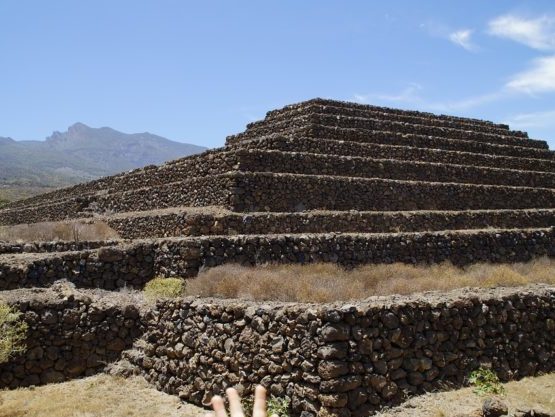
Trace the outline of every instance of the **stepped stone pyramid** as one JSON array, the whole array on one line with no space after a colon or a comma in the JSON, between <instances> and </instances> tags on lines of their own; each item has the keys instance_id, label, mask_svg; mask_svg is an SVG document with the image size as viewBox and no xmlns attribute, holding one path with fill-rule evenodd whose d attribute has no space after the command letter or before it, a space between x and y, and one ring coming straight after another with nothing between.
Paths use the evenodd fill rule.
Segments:
<instances>
[{"instance_id":1,"label":"stepped stone pyramid","mask_svg":"<svg viewBox=\"0 0 555 417\"><path fill-rule=\"evenodd\" d=\"M555 256L552 227L555 223L555 154L543 140L529 139L527 133L510 130L509 126L486 121L321 99L314 99L268 112L264 120L249 124L243 133L229 136L224 147L167 163L113 176L12 203L0 212L0 224L6 225L93 217L102 219L127 239L212 237L212 242L224 236L227 243L244 235L255 236L265 235L268 248L263 260L304 261L307 254L321 253L326 244L325 256L310 256L311 260L343 260L347 263L407 261L414 262L464 258L460 263L478 260L505 261L526 260L533 256ZM306 242L303 256L292 255L279 246L285 241L298 241ZM353 247L335 245L338 234L352 237ZM219 256L234 261L229 243Z\"/></svg>"}]
</instances>

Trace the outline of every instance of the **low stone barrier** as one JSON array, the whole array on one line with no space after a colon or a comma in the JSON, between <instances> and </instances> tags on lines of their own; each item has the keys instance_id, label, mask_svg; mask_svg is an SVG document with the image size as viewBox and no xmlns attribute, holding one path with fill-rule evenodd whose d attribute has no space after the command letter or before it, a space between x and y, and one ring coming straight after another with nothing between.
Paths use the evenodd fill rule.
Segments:
<instances>
[{"instance_id":1,"label":"low stone barrier","mask_svg":"<svg viewBox=\"0 0 555 417\"><path fill-rule=\"evenodd\" d=\"M290 152L302 152L333 155L352 156L441 163L513 169L529 171L555 172L555 161L547 159L536 159L511 156L504 156L454 150L445 150L441 149L378 143L366 143L324 139L288 137L276 134L244 142L239 145L229 146L233 149L272 150L278 150Z\"/></svg>"},{"instance_id":2,"label":"low stone barrier","mask_svg":"<svg viewBox=\"0 0 555 417\"><path fill-rule=\"evenodd\" d=\"M278 110L270 111L264 120L253 122L247 125L248 129L258 126L262 126L271 122L279 121L313 113L337 116L344 116L366 118L377 118L392 121L439 127L444 127L462 130L474 130L480 132L497 134L505 136L511 136L525 139L529 137L526 132L510 130L508 125L498 124L492 122L480 121L474 119L458 118L455 117L449 118L432 114L421 113L373 106L358 107L352 103L341 103L330 101L328 102L315 100L306 102L301 106L293 106Z\"/></svg>"},{"instance_id":3,"label":"low stone barrier","mask_svg":"<svg viewBox=\"0 0 555 417\"><path fill-rule=\"evenodd\" d=\"M405 133L382 131L373 131L345 128L337 128L315 124L294 128L282 132L280 136L321 139L363 143L418 147L419 148L438 149L496 155L553 160L553 152L547 149L531 148L517 146L503 145L459 139L450 139L442 137ZM248 141L266 137L274 137L276 132L269 130L266 134L246 132L226 137L226 146L239 145Z\"/></svg>"},{"instance_id":4,"label":"low stone barrier","mask_svg":"<svg viewBox=\"0 0 555 417\"><path fill-rule=\"evenodd\" d=\"M409 123L381 119L377 116L365 117L354 117L330 114L310 113L275 121L270 120L247 128L246 133L250 135L265 135L269 133L275 133L284 132L290 129L306 126L308 124L318 124L345 129L352 129L374 131L384 131L434 136L452 139L470 140L487 143L543 149L548 149L547 142L542 140L526 139L509 135L501 135L497 133L486 133L482 131L453 129L448 127Z\"/></svg>"},{"instance_id":5,"label":"low stone barrier","mask_svg":"<svg viewBox=\"0 0 555 417\"><path fill-rule=\"evenodd\" d=\"M264 234L274 234L286 231L290 233L383 233L476 229L544 228L548 228L555 223L555 210L513 210L393 212L336 212L278 213L241 213L225 212L221 213L190 211L185 209L156 212L143 212L132 215L106 217L104 221L124 239L138 239L211 235Z\"/></svg>"},{"instance_id":6,"label":"low stone barrier","mask_svg":"<svg viewBox=\"0 0 555 417\"><path fill-rule=\"evenodd\" d=\"M48 254L26 254L0 258L0 290L10 290L18 288L46 287L61 279L67 279L78 287L85 288L100 288L110 290L127 287L132 288L142 288L144 284L154 277L155 273L154 267L155 255L152 244L138 242L131 245L120 247L103 247L96 251L91 250Z\"/></svg>"},{"instance_id":7,"label":"low stone barrier","mask_svg":"<svg viewBox=\"0 0 555 417\"><path fill-rule=\"evenodd\" d=\"M234 211L248 212L259 211L295 212L309 210L405 211L410 210L465 210L498 209L555 208L555 190L542 188L519 187L450 183L440 183L370 178L341 177L321 175L284 174L266 173L235 173L235 190L229 197L229 207Z\"/></svg>"},{"instance_id":8,"label":"low stone barrier","mask_svg":"<svg viewBox=\"0 0 555 417\"><path fill-rule=\"evenodd\" d=\"M317 234L216 236L149 240L112 248L108 247L93 251L71 252L59 254L26 254L0 258L0 290L28 287L45 287L60 279L66 279L83 288L101 288L111 290L124 287L139 288L155 276L170 276L195 277L200 269L231 263L246 265L256 265L268 263L300 263L331 262L350 267L359 265L401 262L409 264L451 262L460 266L480 262L507 263L528 261L541 256L555 257L555 233L553 229L446 233L446 232L383 234Z\"/></svg>"},{"instance_id":9,"label":"low stone barrier","mask_svg":"<svg viewBox=\"0 0 555 417\"><path fill-rule=\"evenodd\" d=\"M78 251L96 249L101 247L119 245L121 241L112 240L110 241L59 241L37 242L16 243L8 242L0 242L0 254L34 253L64 252L69 251Z\"/></svg>"},{"instance_id":10,"label":"low stone barrier","mask_svg":"<svg viewBox=\"0 0 555 417\"><path fill-rule=\"evenodd\" d=\"M267 172L318 175L328 175L358 178L379 178L433 182L481 184L533 187L555 188L555 174L551 173L498 168L461 165L457 160L446 163L436 163L380 158L376 159L357 156L349 156L327 155L298 152L288 152L273 150L238 150L235 156L239 165L239 171L248 172Z\"/></svg>"},{"instance_id":11,"label":"low stone barrier","mask_svg":"<svg viewBox=\"0 0 555 417\"><path fill-rule=\"evenodd\" d=\"M528 288L485 290L459 290L444 295L434 294L406 297L394 296L369 299L365 302L346 304L324 304L252 303L236 301L193 299L159 302L156 311L145 317L147 330L137 350L125 355L151 383L159 389L198 405L207 405L212 395L223 393L226 387L235 386L248 397L257 383L265 385L273 395L290 397L293 415L320 416L363 417L385 406L401 403L407 396L462 385L470 372L481 366L490 367L505 381L555 370L555 288L545 286L533 286Z\"/></svg>"},{"instance_id":12,"label":"low stone barrier","mask_svg":"<svg viewBox=\"0 0 555 417\"><path fill-rule=\"evenodd\" d=\"M0 292L0 301L10 305L22 313L22 318L28 325L25 353L17 355L4 364L0 364L0 388L16 388L62 381L95 374L103 370L106 364L118 360L123 350L130 348L132 344L144 331L139 309L134 300L126 299L119 294L115 297L105 293L101 299L97 296L76 293L70 289L59 287L55 290L20 290Z\"/></svg>"},{"instance_id":13,"label":"low stone barrier","mask_svg":"<svg viewBox=\"0 0 555 417\"><path fill-rule=\"evenodd\" d=\"M470 372L481 366L491 368L504 381L555 371L555 287L540 284L521 288L464 289L443 293L428 293L411 296L372 297L362 302L348 303L314 304L188 298L160 301L150 308L137 296L116 293L76 291L66 285L58 285L51 289L7 291L0 293L0 301L15 307L29 326L26 343L27 350L0 366L0 387L14 388L62 381L99 372L108 364L123 358L129 366L112 368L141 374L159 389L198 405L206 405L213 394L221 394L232 385L249 397L256 384L264 384L274 396L290 398L292 415L362 417L388 406L400 403L411 395L463 385Z\"/></svg>"},{"instance_id":14,"label":"low stone barrier","mask_svg":"<svg viewBox=\"0 0 555 417\"><path fill-rule=\"evenodd\" d=\"M415 117L422 119L433 125L435 121L442 123L454 123L463 126L478 127L488 129L493 128L514 133L518 136L527 137L526 132L521 132L509 131L509 126L506 124L495 123L491 121L480 119L446 115L440 115L432 113L412 110L407 110L343 101L319 98L315 98L301 102L287 105L280 109L269 110L266 114L266 120L270 120L298 112L303 112L306 108L319 107L331 108L335 111L342 112L354 111L361 112L377 112L388 116Z\"/></svg>"}]
</instances>

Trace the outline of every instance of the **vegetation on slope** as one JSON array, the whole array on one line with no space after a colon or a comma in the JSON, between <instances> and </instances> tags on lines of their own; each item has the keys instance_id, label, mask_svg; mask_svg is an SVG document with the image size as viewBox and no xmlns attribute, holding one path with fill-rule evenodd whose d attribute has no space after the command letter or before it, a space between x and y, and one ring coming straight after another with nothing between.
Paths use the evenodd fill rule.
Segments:
<instances>
[{"instance_id":1,"label":"vegetation on slope","mask_svg":"<svg viewBox=\"0 0 555 417\"><path fill-rule=\"evenodd\" d=\"M185 280L178 278L168 278L158 277L148 282L143 291L146 298L150 300L154 300L162 298L176 298L182 296L185 290Z\"/></svg>"},{"instance_id":2,"label":"vegetation on slope","mask_svg":"<svg viewBox=\"0 0 555 417\"><path fill-rule=\"evenodd\" d=\"M24 340L27 332L27 324L21 319L20 314L11 307L4 303L0 303L0 364L8 361L10 357L25 350Z\"/></svg>"},{"instance_id":3,"label":"vegetation on slope","mask_svg":"<svg viewBox=\"0 0 555 417\"><path fill-rule=\"evenodd\" d=\"M152 164L156 164L204 151L204 147L172 141L149 133L126 134L107 127L99 128L91 128L79 122L68 128L67 132L55 132L44 141L16 141L9 138L0 138L0 186L15 189L22 188L28 191L34 188L61 187Z\"/></svg>"},{"instance_id":4,"label":"vegetation on slope","mask_svg":"<svg viewBox=\"0 0 555 417\"><path fill-rule=\"evenodd\" d=\"M555 284L555 260L544 258L527 263L515 264L475 264L462 269L447 263L432 265L414 266L400 263L363 266L352 270L346 270L334 264L282 265L271 265L255 267L245 267L237 265L226 265L208 269L200 273L197 278L187 281L186 294L206 297L239 298L255 300L272 300L306 302L327 302L347 300L357 300L377 295L406 294L434 290L445 291L458 288L473 287L515 286L533 283L542 283Z\"/></svg>"},{"instance_id":5,"label":"vegetation on slope","mask_svg":"<svg viewBox=\"0 0 555 417\"><path fill-rule=\"evenodd\" d=\"M10 226L0 226L0 240L9 241L25 241L29 242L44 241L87 241L116 239L120 236L104 222L97 220L88 220L84 221L76 220L77 221L47 222L31 224L25 224Z\"/></svg>"}]
</instances>

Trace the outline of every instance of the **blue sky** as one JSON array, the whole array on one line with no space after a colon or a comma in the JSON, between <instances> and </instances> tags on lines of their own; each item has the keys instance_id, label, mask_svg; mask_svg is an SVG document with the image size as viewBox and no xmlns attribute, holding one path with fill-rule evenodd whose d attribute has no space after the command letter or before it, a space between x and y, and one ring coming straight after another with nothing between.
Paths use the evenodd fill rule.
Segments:
<instances>
[{"instance_id":1,"label":"blue sky","mask_svg":"<svg viewBox=\"0 0 555 417\"><path fill-rule=\"evenodd\" d=\"M127 132L151 132L173 139L211 147L224 145L225 136L243 130L246 123L264 117L265 111L316 96L489 119L510 123L512 127L529 131L531 137L546 139L555 149L555 4L554 0L518 1L503 0L429 1L333 1L321 0L215 1L127 0L64 1L0 0L0 135L21 139L40 139L79 120L93 127L108 126Z\"/></svg>"}]
</instances>

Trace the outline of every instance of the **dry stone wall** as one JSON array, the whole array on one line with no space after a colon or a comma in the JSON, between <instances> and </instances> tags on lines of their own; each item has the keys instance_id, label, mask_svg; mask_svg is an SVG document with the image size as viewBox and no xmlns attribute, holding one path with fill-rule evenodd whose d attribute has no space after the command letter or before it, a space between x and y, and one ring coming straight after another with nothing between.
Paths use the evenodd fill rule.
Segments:
<instances>
[{"instance_id":1,"label":"dry stone wall","mask_svg":"<svg viewBox=\"0 0 555 417\"><path fill-rule=\"evenodd\" d=\"M405 117L416 117L423 120L425 124L436 124L441 125L445 123L454 123L458 126L470 129L499 129L512 135L527 138L526 132L510 131L508 125L491 122L486 120L446 115L439 115L427 112L404 110L357 103L334 100L329 99L315 98L298 103L287 105L281 109L271 110L266 113L266 120L272 120L292 113L305 111L305 109L314 107L330 109L332 113L340 113L352 111L373 113L377 112L384 115L384 117L393 119L398 116Z\"/></svg>"},{"instance_id":2,"label":"dry stone wall","mask_svg":"<svg viewBox=\"0 0 555 417\"><path fill-rule=\"evenodd\" d=\"M231 209L235 211L271 211L290 212L310 210L366 210L389 211L426 210L459 210L549 208L555 208L555 192L551 189L501 186L449 183L440 183L394 180L385 179L302 175L295 174L247 173L236 173L236 189L231 196Z\"/></svg>"},{"instance_id":3,"label":"dry stone wall","mask_svg":"<svg viewBox=\"0 0 555 417\"><path fill-rule=\"evenodd\" d=\"M344 103L345 105L335 102L321 103L311 102L306 102L302 105L297 107L291 105L279 110L268 112L264 120L254 122L247 124L247 129L251 129L259 126L300 116L305 116L311 114L316 114L365 118L382 118L391 121L440 127L444 127L462 130L473 130L485 133L489 133L526 139L529 135L525 132L510 130L508 125L499 124L471 119L463 118L446 118L443 116L399 110L383 108L372 106L360 107L353 103Z\"/></svg>"},{"instance_id":4,"label":"dry stone wall","mask_svg":"<svg viewBox=\"0 0 555 417\"><path fill-rule=\"evenodd\" d=\"M137 239L188 236L253 234L301 233L384 233L475 229L502 228L509 229L517 225L521 228L548 228L555 225L555 209L551 210L508 210L454 211L376 212L361 211L292 213L237 213L229 212L219 213L182 210L139 213L129 216L117 216L107 217L104 221L122 237L126 239Z\"/></svg>"},{"instance_id":5,"label":"dry stone wall","mask_svg":"<svg viewBox=\"0 0 555 417\"><path fill-rule=\"evenodd\" d=\"M493 262L497 263L524 262L541 256L555 257L555 232L552 228L543 230L486 231L473 233L457 232L378 234L333 234L255 235L221 236L141 241L120 247L102 248L97 251L69 252L62 254L26 254L0 259L0 290L28 287L45 287L60 279L66 279L81 288L101 288L111 290L124 287L141 288L156 275L190 277L196 276L200 269L231 263L254 265L269 263L297 263L330 262L353 266L369 263L373 264L401 262L409 264L451 262L457 265L465 265L477 262Z\"/></svg>"},{"instance_id":6,"label":"dry stone wall","mask_svg":"<svg viewBox=\"0 0 555 417\"><path fill-rule=\"evenodd\" d=\"M283 133L292 129L301 128L309 124L323 125L334 128L347 129L356 129L360 131L382 131L414 134L440 137L459 140L470 140L478 142L493 143L501 145L519 146L542 149L548 149L547 142L541 140L525 139L508 135L503 135L472 130L462 130L423 124L406 123L376 118L351 117L338 115L313 113L302 116L294 117L278 121L269 121L246 130L244 137L260 136L275 133Z\"/></svg>"},{"instance_id":7,"label":"dry stone wall","mask_svg":"<svg viewBox=\"0 0 555 417\"><path fill-rule=\"evenodd\" d=\"M509 156L503 156L453 150L431 149L412 146L407 146L375 143L367 143L309 138L287 137L280 135L272 135L248 141L239 145L234 145L230 148L261 150L278 150L288 152L301 152L321 154L364 157L386 159L394 159L404 161L419 161L500 168L534 171L549 172L555 172L555 161L547 159L538 159Z\"/></svg>"},{"instance_id":8,"label":"dry stone wall","mask_svg":"<svg viewBox=\"0 0 555 417\"><path fill-rule=\"evenodd\" d=\"M293 415L350 416L365 416L387 405L398 404L408 396L452 386L461 386L471 371L481 366L491 367L504 381L555 370L555 291L552 287L536 286L528 289L462 290L444 295L375 298L366 302L343 305L317 305L184 299L159 303L156 310L145 318L147 330L138 350L126 355L157 388L199 405L206 405L213 394L223 394L225 387L236 386L248 396L258 382L264 384L273 395L290 397Z\"/></svg>"},{"instance_id":9,"label":"dry stone wall","mask_svg":"<svg viewBox=\"0 0 555 417\"><path fill-rule=\"evenodd\" d=\"M82 288L100 288L110 290L127 287L132 288L141 288L155 275L153 245L139 242L129 246L119 247L103 247L96 251L91 250L74 252L47 254L46 255L34 254L17 255L10 258L0 258L0 290L8 290L20 288L46 287L61 279L65 279Z\"/></svg>"},{"instance_id":10,"label":"dry stone wall","mask_svg":"<svg viewBox=\"0 0 555 417\"><path fill-rule=\"evenodd\" d=\"M64 252L69 251L80 251L100 248L101 247L119 245L122 241L111 240L109 241L62 241L40 242L12 243L14 242L0 242L0 254L35 253Z\"/></svg>"},{"instance_id":11,"label":"dry stone wall","mask_svg":"<svg viewBox=\"0 0 555 417\"><path fill-rule=\"evenodd\" d=\"M199 405L207 405L210 398L231 386L237 387L244 395L250 395L256 383L265 385L273 395L290 398L292 415L362 417L383 407L400 403L410 395L462 385L469 373L480 366L491 367L504 381L553 371L555 366L555 288L546 285L486 290L458 290L447 293L429 293L411 296L372 297L362 302L343 304L257 303L245 301L189 298L159 301L155 306L147 306L139 299L124 294L77 291L66 285L58 285L51 289L5 291L0 294L0 300L18 309L29 328L26 342L27 350L0 367L0 386L10 388L58 382L99 372L108 364L122 358L134 368L112 367L142 374L159 389Z\"/></svg>"},{"instance_id":12,"label":"dry stone wall","mask_svg":"<svg viewBox=\"0 0 555 417\"><path fill-rule=\"evenodd\" d=\"M447 163L435 163L397 160L398 159L374 159L357 156L335 156L296 152L247 150L239 150L236 155L239 171L250 172L264 172L289 173L369 178L379 178L434 182L444 182L534 187L555 188L555 173L527 171L463 165L454 160Z\"/></svg>"},{"instance_id":13,"label":"dry stone wall","mask_svg":"<svg viewBox=\"0 0 555 417\"><path fill-rule=\"evenodd\" d=\"M314 124L301 127L282 132L282 136L321 139L352 142L416 147L419 148L438 149L496 155L554 160L553 151L545 149L503 145L461 139L457 140L434 136L420 135L412 133L405 133L381 131L363 131L355 129L337 128L321 125ZM246 144L249 140L257 140L264 137L274 137L276 132L270 131L265 135L246 132L226 137L226 146Z\"/></svg>"},{"instance_id":14,"label":"dry stone wall","mask_svg":"<svg viewBox=\"0 0 555 417\"><path fill-rule=\"evenodd\" d=\"M142 334L143 326L139 310L132 300L126 300L122 297L115 297L105 294L102 300L92 295L77 294L60 286L57 290L21 290L0 292L0 302L7 303L22 313L22 317L28 326L27 337L25 341L26 351L12 358L6 364L0 364L0 388L14 388L58 382L94 374L102 371L107 363L118 360L123 350L130 348L132 344Z\"/></svg>"}]
</instances>

